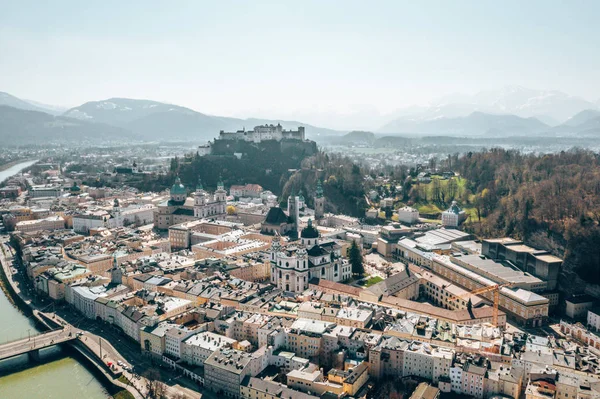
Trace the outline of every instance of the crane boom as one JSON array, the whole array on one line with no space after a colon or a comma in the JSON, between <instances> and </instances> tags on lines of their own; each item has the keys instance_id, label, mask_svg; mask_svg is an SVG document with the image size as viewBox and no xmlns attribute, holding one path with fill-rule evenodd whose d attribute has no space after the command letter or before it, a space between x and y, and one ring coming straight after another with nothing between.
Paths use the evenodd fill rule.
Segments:
<instances>
[{"instance_id":1,"label":"crane boom","mask_svg":"<svg viewBox=\"0 0 600 399\"><path fill-rule=\"evenodd\" d=\"M468 293L458 296L457 300L466 298L471 295L480 295L488 292L492 292L493 298L493 312L492 323L494 326L498 326L499 304L499 293L501 288L506 287L513 285L512 283L506 283L504 284L497 284L489 286L476 289Z\"/></svg>"}]
</instances>

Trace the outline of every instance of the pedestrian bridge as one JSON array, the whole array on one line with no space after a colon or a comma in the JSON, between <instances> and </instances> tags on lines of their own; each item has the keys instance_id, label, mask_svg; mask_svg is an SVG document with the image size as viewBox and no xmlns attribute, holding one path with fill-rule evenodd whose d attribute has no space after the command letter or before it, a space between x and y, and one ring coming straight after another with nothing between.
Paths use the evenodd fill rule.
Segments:
<instances>
[{"instance_id":1,"label":"pedestrian bridge","mask_svg":"<svg viewBox=\"0 0 600 399\"><path fill-rule=\"evenodd\" d=\"M39 350L67 342L76 339L76 334L70 329L59 329L32 336L27 338L19 339L5 343L0 345L0 361L25 354L29 355L30 359L35 360L39 360Z\"/></svg>"}]
</instances>

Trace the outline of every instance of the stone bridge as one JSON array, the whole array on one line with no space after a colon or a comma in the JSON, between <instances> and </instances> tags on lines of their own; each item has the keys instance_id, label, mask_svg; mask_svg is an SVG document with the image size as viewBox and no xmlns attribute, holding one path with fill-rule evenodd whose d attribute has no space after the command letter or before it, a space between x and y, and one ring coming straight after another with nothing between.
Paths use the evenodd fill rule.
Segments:
<instances>
[{"instance_id":1,"label":"stone bridge","mask_svg":"<svg viewBox=\"0 0 600 399\"><path fill-rule=\"evenodd\" d=\"M59 329L32 336L27 338L19 339L0 345L0 361L24 354L28 354L31 360L39 361L39 350L67 342L76 339L76 335L69 329Z\"/></svg>"}]
</instances>

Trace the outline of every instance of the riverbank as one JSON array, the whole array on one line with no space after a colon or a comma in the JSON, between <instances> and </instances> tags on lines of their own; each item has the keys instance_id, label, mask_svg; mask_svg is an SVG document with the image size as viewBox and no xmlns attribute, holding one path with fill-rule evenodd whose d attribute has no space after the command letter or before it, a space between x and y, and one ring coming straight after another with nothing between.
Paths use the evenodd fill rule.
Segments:
<instances>
[{"instance_id":1,"label":"riverbank","mask_svg":"<svg viewBox=\"0 0 600 399\"><path fill-rule=\"evenodd\" d=\"M83 350L79 346L63 345L66 355L74 358L88 370L104 387L109 393L115 397L127 397L142 398L137 392L130 392L131 388L117 380L112 378L104 369L105 365ZM33 309L19 293L17 288L14 284L14 280L9 277L10 270L10 266L5 256L4 244L0 244L2 247L2 253L0 256L0 284L7 299L20 311L29 317L33 314ZM35 322L35 326L38 331L48 330L48 326L34 318ZM124 389L129 395L123 393ZM19 371L18 368L12 371Z\"/></svg>"},{"instance_id":2,"label":"riverbank","mask_svg":"<svg viewBox=\"0 0 600 399\"><path fill-rule=\"evenodd\" d=\"M23 160L11 162L0 166L0 183L2 183L6 180L15 175L16 175L26 169L40 161L37 159L30 159L28 160Z\"/></svg>"},{"instance_id":3,"label":"riverbank","mask_svg":"<svg viewBox=\"0 0 600 399\"><path fill-rule=\"evenodd\" d=\"M20 163L24 163L34 160L32 159L21 159L0 165L0 172L4 171Z\"/></svg>"},{"instance_id":4,"label":"riverbank","mask_svg":"<svg viewBox=\"0 0 600 399\"><path fill-rule=\"evenodd\" d=\"M0 258L0 262L2 266L0 269L0 287L3 292L10 303L27 317L30 317L33 313L31 308L16 291L13 285L9 280L8 274L10 271L10 267L5 256L4 244L2 242L2 254Z\"/></svg>"}]
</instances>

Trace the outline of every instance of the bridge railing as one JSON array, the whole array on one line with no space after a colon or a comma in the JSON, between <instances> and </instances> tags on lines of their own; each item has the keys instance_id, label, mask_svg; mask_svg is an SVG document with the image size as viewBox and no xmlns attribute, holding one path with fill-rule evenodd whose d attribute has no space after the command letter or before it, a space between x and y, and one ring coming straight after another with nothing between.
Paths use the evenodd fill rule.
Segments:
<instances>
[{"instance_id":1,"label":"bridge railing","mask_svg":"<svg viewBox=\"0 0 600 399\"><path fill-rule=\"evenodd\" d=\"M22 341L27 341L42 338L48 334L64 330L61 328L56 328L48 331L40 332L33 329L32 334L28 335L22 335L21 337L13 339L0 341L0 348L4 346L8 346L15 343Z\"/></svg>"}]
</instances>

